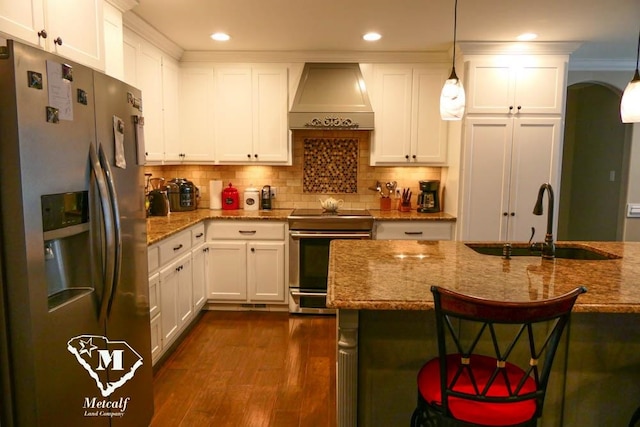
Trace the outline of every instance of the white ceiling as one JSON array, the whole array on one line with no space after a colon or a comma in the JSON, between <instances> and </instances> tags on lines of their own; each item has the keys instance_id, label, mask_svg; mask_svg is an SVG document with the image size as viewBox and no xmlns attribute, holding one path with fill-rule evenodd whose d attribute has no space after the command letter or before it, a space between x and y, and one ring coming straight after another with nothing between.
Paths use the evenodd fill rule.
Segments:
<instances>
[{"instance_id":1,"label":"white ceiling","mask_svg":"<svg viewBox=\"0 0 640 427\"><path fill-rule=\"evenodd\" d=\"M140 0L133 12L186 51L368 51L401 52L446 51L453 45L453 0L181 0ZM622 59L635 61L636 49L640 27L640 0L458 0L458 41L511 41L521 32L537 32L539 41L561 41L582 42L581 47L572 55L572 59ZM224 43L212 41L208 36L217 30L231 34L232 39ZM361 37L367 31L376 31L384 35L380 41L373 43L364 42Z\"/></svg>"}]
</instances>

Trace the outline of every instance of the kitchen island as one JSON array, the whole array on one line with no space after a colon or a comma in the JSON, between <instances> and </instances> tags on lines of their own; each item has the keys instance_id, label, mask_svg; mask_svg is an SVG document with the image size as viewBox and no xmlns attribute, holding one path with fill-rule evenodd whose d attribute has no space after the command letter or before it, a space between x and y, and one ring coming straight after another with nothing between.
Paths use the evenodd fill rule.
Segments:
<instances>
[{"instance_id":1,"label":"kitchen island","mask_svg":"<svg viewBox=\"0 0 640 427\"><path fill-rule=\"evenodd\" d=\"M564 345L557 355L541 422L543 426L581 426L626 425L633 411L640 403L640 341L640 243L604 242L575 242L575 245L620 258L594 261L565 259L543 260L539 257L521 256L506 260L499 256L479 254L461 242L395 241L344 241L331 242L327 304L338 310L338 425L407 425L416 402L415 377L422 363L437 354L430 285L437 285L481 297L509 301L526 301L550 298L564 293L582 284L589 290L578 299ZM558 242L559 248L573 243Z\"/></svg>"}]
</instances>

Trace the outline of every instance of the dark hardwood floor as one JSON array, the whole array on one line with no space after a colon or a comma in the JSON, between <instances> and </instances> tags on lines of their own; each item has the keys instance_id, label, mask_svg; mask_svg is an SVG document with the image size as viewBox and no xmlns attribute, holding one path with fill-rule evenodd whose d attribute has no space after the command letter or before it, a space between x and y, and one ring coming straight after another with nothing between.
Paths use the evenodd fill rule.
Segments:
<instances>
[{"instance_id":1,"label":"dark hardwood floor","mask_svg":"<svg viewBox=\"0 0 640 427\"><path fill-rule=\"evenodd\" d=\"M336 426L335 402L336 398L336 320L334 316L292 316L287 313L261 312L233 312L207 311L172 355L163 363L154 376L154 390L155 412L151 426L251 426L273 426L277 427L300 426Z\"/></svg>"}]
</instances>

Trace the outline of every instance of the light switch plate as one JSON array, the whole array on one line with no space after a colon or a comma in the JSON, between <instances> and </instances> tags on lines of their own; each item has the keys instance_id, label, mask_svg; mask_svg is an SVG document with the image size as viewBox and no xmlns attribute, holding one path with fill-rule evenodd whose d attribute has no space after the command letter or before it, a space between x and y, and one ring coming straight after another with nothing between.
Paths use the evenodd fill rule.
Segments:
<instances>
[{"instance_id":1,"label":"light switch plate","mask_svg":"<svg viewBox=\"0 0 640 427\"><path fill-rule=\"evenodd\" d=\"M640 217L640 203L628 203L627 206L627 217Z\"/></svg>"}]
</instances>

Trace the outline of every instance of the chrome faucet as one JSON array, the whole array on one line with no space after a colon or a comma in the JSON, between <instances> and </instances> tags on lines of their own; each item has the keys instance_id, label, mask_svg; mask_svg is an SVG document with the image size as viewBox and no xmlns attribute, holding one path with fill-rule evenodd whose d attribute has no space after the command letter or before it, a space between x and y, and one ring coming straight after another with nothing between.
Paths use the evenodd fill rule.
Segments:
<instances>
[{"instance_id":1,"label":"chrome faucet","mask_svg":"<svg viewBox=\"0 0 640 427\"><path fill-rule=\"evenodd\" d=\"M548 198L547 227L544 243L541 243L542 254L542 258L549 259L553 259L555 256L555 246L552 233L553 227L554 199L554 195L552 187L549 183L545 183L540 186L536 203L533 210L533 214L539 216L543 214L542 200L545 190L547 190Z\"/></svg>"}]
</instances>

